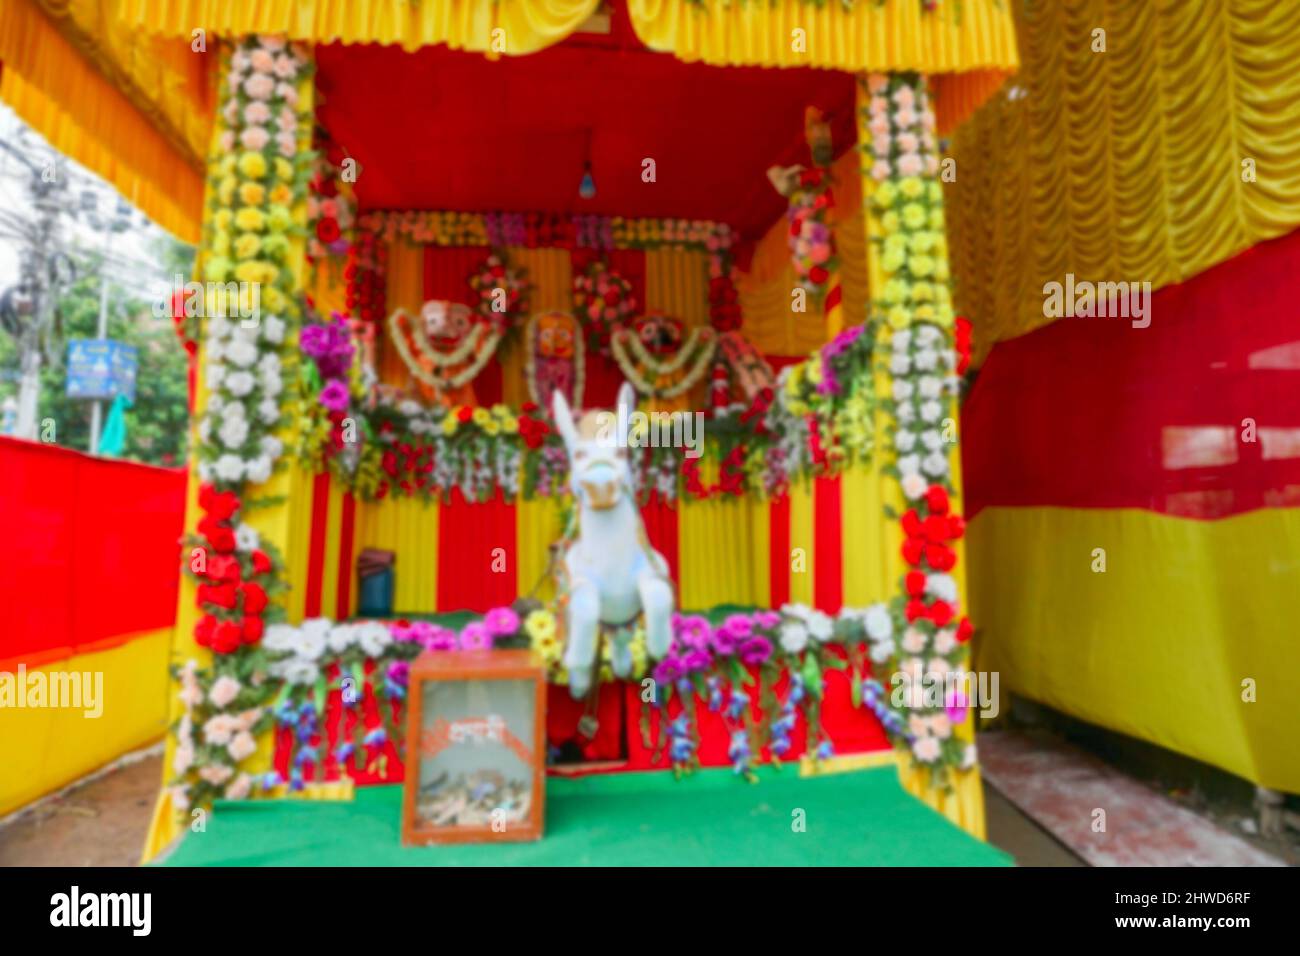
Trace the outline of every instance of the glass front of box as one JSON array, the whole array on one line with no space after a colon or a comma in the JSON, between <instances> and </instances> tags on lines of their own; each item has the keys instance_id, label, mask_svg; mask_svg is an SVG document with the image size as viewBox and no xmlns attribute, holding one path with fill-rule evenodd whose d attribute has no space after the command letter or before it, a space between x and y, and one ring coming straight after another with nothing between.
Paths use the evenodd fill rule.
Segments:
<instances>
[{"instance_id":1,"label":"glass front of box","mask_svg":"<svg viewBox=\"0 0 1300 956\"><path fill-rule=\"evenodd\" d=\"M473 827L505 832L528 820L533 798L533 769L539 756L533 753L535 736L535 683L528 679L424 681L419 748L419 783L414 820L419 829Z\"/></svg>"}]
</instances>

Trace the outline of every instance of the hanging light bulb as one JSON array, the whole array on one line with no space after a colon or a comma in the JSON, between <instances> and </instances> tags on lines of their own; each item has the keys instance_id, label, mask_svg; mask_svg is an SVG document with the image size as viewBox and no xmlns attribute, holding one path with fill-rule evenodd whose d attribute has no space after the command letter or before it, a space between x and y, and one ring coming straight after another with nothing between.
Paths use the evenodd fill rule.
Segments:
<instances>
[{"instance_id":1,"label":"hanging light bulb","mask_svg":"<svg viewBox=\"0 0 1300 956\"><path fill-rule=\"evenodd\" d=\"M580 183L578 192L580 197L585 200L589 200L595 197L596 193L596 184L591 169L591 164L589 161L584 164L584 173Z\"/></svg>"}]
</instances>

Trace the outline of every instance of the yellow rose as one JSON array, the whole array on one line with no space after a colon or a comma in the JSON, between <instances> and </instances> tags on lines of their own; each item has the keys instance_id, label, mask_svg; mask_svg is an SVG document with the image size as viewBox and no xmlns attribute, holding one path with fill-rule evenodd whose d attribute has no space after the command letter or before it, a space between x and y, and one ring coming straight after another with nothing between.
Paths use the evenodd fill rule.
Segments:
<instances>
[{"instance_id":1,"label":"yellow rose","mask_svg":"<svg viewBox=\"0 0 1300 956\"><path fill-rule=\"evenodd\" d=\"M227 206L231 204L239 184L238 180L232 176L222 178L218 185L218 199L222 206Z\"/></svg>"},{"instance_id":2,"label":"yellow rose","mask_svg":"<svg viewBox=\"0 0 1300 956\"><path fill-rule=\"evenodd\" d=\"M257 206L261 205L265 198L266 190L261 184L253 182L245 182L239 188L239 194L240 200L243 204L251 206Z\"/></svg>"},{"instance_id":3,"label":"yellow rose","mask_svg":"<svg viewBox=\"0 0 1300 956\"><path fill-rule=\"evenodd\" d=\"M917 255L911 257L908 262L908 268L912 275L918 278L923 278L936 272L936 266L935 262L931 257L924 255Z\"/></svg>"},{"instance_id":4,"label":"yellow rose","mask_svg":"<svg viewBox=\"0 0 1300 956\"><path fill-rule=\"evenodd\" d=\"M482 428L486 426L491 420L491 414L488 409L478 405L473 411L471 417L474 424Z\"/></svg>"},{"instance_id":5,"label":"yellow rose","mask_svg":"<svg viewBox=\"0 0 1300 956\"><path fill-rule=\"evenodd\" d=\"M205 281L216 282L225 282L229 276L232 265L229 259L221 256L212 256L204 259L202 267L202 273Z\"/></svg>"},{"instance_id":6,"label":"yellow rose","mask_svg":"<svg viewBox=\"0 0 1300 956\"><path fill-rule=\"evenodd\" d=\"M887 317L890 325L896 329L902 329L907 328L910 324L911 315L908 309L902 306L894 306L889 312Z\"/></svg>"},{"instance_id":7,"label":"yellow rose","mask_svg":"<svg viewBox=\"0 0 1300 956\"><path fill-rule=\"evenodd\" d=\"M882 251L900 255L905 255L908 251L909 244L907 234L900 232L895 232L887 235L882 244Z\"/></svg>"},{"instance_id":8,"label":"yellow rose","mask_svg":"<svg viewBox=\"0 0 1300 956\"><path fill-rule=\"evenodd\" d=\"M932 230L940 232L944 231L944 216L942 207L935 207L931 209L929 220L929 226Z\"/></svg>"},{"instance_id":9,"label":"yellow rose","mask_svg":"<svg viewBox=\"0 0 1300 956\"><path fill-rule=\"evenodd\" d=\"M904 258L901 253L886 251L881 258L881 265L883 270L887 273L892 273L896 272L901 268Z\"/></svg>"},{"instance_id":10,"label":"yellow rose","mask_svg":"<svg viewBox=\"0 0 1300 956\"><path fill-rule=\"evenodd\" d=\"M915 307L914 311L914 315L917 320L921 320L930 321L934 319L936 315L936 311L934 307L928 304L920 304Z\"/></svg>"},{"instance_id":11,"label":"yellow rose","mask_svg":"<svg viewBox=\"0 0 1300 956\"><path fill-rule=\"evenodd\" d=\"M814 385L821 383L823 379L823 372L821 360L811 359L804 363L806 370L805 375L808 381Z\"/></svg>"},{"instance_id":12,"label":"yellow rose","mask_svg":"<svg viewBox=\"0 0 1300 956\"><path fill-rule=\"evenodd\" d=\"M934 287L932 283L928 282L918 282L912 285L910 298L914 302L925 302L933 300L934 296Z\"/></svg>"},{"instance_id":13,"label":"yellow rose","mask_svg":"<svg viewBox=\"0 0 1300 956\"><path fill-rule=\"evenodd\" d=\"M934 272L935 279L941 281L946 281L949 277L950 273L948 264L946 259L940 259L935 263Z\"/></svg>"},{"instance_id":14,"label":"yellow rose","mask_svg":"<svg viewBox=\"0 0 1300 956\"><path fill-rule=\"evenodd\" d=\"M887 281L884 286L881 296L882 300L887 304L894 304L906 300L908 296L908 287L906 282L900 279L895 278Z\"/></svg>"},{"instance_id":15,"label":"yellow rose","mask_svg":"<svg viewBox=\"0 0 1300 956\"><path fill-rule=\"evenodd\" d=\"M936 180L931 180L928 184L928 194L931 202L936 204L941 202L943 198L943 191L941 183Z\"/></svg>"},{"instance_id":16,"label":"yellow rose","mask_svg":"<svg viewBox=\"0 0 1300 956\"><path fill-rule=\"evenodd\" d=\"M237 280L241 282L258 283L262 282L263 271L261 263L254 261L240 263L234 270L234 274Z\"/></svg>"},{"instance_id":17,"label":"yellow rose","mask_svg":"<svg viewBox=\"0 0 1300 956\"><path fill-rule=\"evenodd\" d=\"M274 161L275 177L283 182L291 182L294 177L294 171L293 164L286 159L278 156Z\"/></svg>"},{"instance_id":18,"label":"yellow rose","mask_svg":"<svg viewBox=\"0 0 1300 956\"><path fill-rule=\"evenodd\" d=\"M487 435L492 436L499 434L501 429L500 425L496 420L489 418L487 422L481 426Z\"/></svg>"},{"instance_id":19,"label":"yellow rose","mask_svg":"<svg viewBox=\"0 0 1300 956\"><path fill-rule=\"evenodd\" d=\"M292 189L287 185L282 183L275 186L270 193L270 202L277 204L287 206L291 204L293 199Z\"/></svg>"},{"instance_id":20,"label":"yellow rose","mask_svg":"<svg viewBox=\"0 0 1300 956\"><path fill-rule=\"evenodd\" d=\"M915 203L909 203L903 207L902 216L902 222L908 229L915 230L923 228L927 220L926 210L922 205Z\"/></svg>"},{"instance_id":21,"label":"yellow rose","mask_svg":"<svg viewBox=\"0 0 1300 956\"><path fill-rule=\"evenodd\" d=\"M501 420L501 430L507 434L516 434L518 431L518 419L512 415L508 415Z\"/></svg>"},{"instance_id":22,"label":"yellow rose","mask_svg":"<svg viewBox=\"0 0 1300 956\"><path fill-rule=\"evenodd\" d=\"M447 414L443 419L441 426L444 436L451 437L456 431L459 423L454 414Z\"/></svg>"},{"instance_id":23,"label":"yellow rose","mask_svg":"<svg viewBox=\"0 0 1300 956\"><path fill-rule=\"evenodd\" d=\"M218 231L214 231L213 237L209 245L209 250L213 255L225 257L229 255L231 244L230 236L228 232Z\"/></svg>"},{"instance_id":24,"label":"yellow rose","mask_svg":"<svg viewBox=\"0 0 1300 956\"><path fill-rule=\"evenodd\" d=\"M891 210L883 215L880 219L881 230L887 235L898 232L900 222L898 214Z\"/></svg>"},{"instance_id":25,"label":"yellow rose","mask_svg":"<svg viewBox=\"0 0 1300 956\"><path fill-rule=\"evenodd\" d=\"M274 204L268 207L267 216L268 227L274 232L287 232L293 225L293 216L291 211L286 205Z\"/></svg>"},{"instance_id":26,"label":"yellow rose","mask_svg":"<svg viewBox=\"0 0 1300 956\"><path fill-rule=\"evenodd\" d=\"M237 158L232 152L224 156L216 166L216 174L222 177L233 175L236 170Z\"/></svg>"},{"instance_id":27,"label":"yellow rose","mask_svg":"<svg viewBox=\"0 0 1300 956\"><path fill-rule=\"evenodd\" d=\"M260 152L246 151L240 155L237 164L237 168L242 175L250 179L262 179L267 173L267 163L265 158Z\"/></svg>"},{"instance_id":28,"label":"yellow rose","mask_svg":"<svg viewBox=\"0 0 1300 956\"><path fill-rule=\"evenodd\" d=\"M899 184L899 190L907 199L915 199L921 196L925 191L925 185L920 178L913 176L904 178Z\"/></svg>"},{"instance_id":29,"label":"yellow rose","mask_svg":"<svg viewBox=\"0 0 1300 956\"><path fill-rule=\"evenodd\" d=\"M896 197L896 189L890 182L886 181L880 184L873 193L873 200L877 207L881 209L887 209L893 205Z\"/></svg>"},{"instance_id":30,"label":"yellow rose","mask_svg":"<svg viewBox=\"0 0 1300 956\"><path fill-rule=\"evenodd\" d=\"M229 233L233 219L233 212L229 209L223 209L217 211L214 217L214 227L217 231Z\"/></svg>"},{"instance_id":31,"label":"yellow rose","mask_svg":"<svg viewBox=\"0 0 1300 956\"><path fill-rule=\"evenodd\" d=\"M251 207L243 207L236 212L234 221L237 228L245 232L260 232L265 226L266 217L259 209Z\"/></svg>"},{"instance_id":32,"label":"yellow rose","mask_svg":"<svg viewBox=\"0 0 1300 956\"><path fill-rule=\"evenodd\" d=\"M254 258L260 250L261 244L260 238L255 233L243 233L235 240L235 254L238 259L245 260Z\"/></svg>"},{"instance_id":33,"label":"yellow rose","mask_svg":"<svg viewBox=\"0 0 1300 956\"><path fill-rule=\"evenodd\" d=\"M264 307L271 313L278 313L282 312L285 306L285 298L283 294L271 284L261 290L261 300Z\"/></svg>"}]
</instances>

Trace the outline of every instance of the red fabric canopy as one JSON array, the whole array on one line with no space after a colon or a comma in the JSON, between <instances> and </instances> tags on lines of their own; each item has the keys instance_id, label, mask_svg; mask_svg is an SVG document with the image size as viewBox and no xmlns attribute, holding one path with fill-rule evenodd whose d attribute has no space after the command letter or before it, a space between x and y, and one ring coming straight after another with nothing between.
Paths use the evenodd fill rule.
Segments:
<instances>
[{"instance_id":1,"label":"red fabric canopy","mask_svg":"<svg viewBox=\"0 0 1300 956\"><path fill-rule=\"evenodd\" d=\"M768 165L809 162L804 137L804 107L815 104L831 117L839 153L855 142L854 79L850 74L814 69L721 68L681 62L671 55L651 53L623 32L604 40L578 36L537 54L490 61L481 55L430 47L411 54L394 47L333 45L317 48L319 117L339 149L361 165L356 191L362 208L584 212L624 216L710 219L733 224L748 238L758 237L784 210L786 204L765 179ZM582 201L577 192L586 159L591 161L598 194ZM656 182L642 182L642 163L646 158L656 160Z\"/></svg>"}]
</instances>

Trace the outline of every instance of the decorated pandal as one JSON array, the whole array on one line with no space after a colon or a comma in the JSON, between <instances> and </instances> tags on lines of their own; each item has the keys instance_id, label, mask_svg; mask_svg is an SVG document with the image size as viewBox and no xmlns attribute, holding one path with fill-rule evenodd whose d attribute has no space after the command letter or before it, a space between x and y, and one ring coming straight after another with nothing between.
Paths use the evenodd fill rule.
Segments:
<instances>
[{"instance_id":1,"label":"decorated pandal","mask_svg":"<svg viewBox=\"0 0 1300 956\"><path fill-rule=\"evenodd\" d=\"M200 259L208 317L178 316L178 332L196 354L196 485L187 520L189 564L174 646L175 720L148 854L169 843L193 809L242 798L348 799L356 785L408 781L410 807L424 826L483 828L527 818L536 797L516 764L608 770L731 768L739 785L766 763L803 774L895 763L905 788L977 837L984 827L966 673L972 625L963 612L955 401L969 355L969 329L952 313L938 156L937 86L923 74L706 67L642 50L623 22L610 38L575 36L549 50L499 60L445 49L305 44L270 34L223 43ZM459 756L411 776L408 713L414 671L442 655L448 667L526 649L546 677L543 754L471 680L463 718L419 717L420 760ZM222 317L227 283L259 283L261 321ZM496 749L517 763L508 771L479 759Z\"/></svg>"}]
</instances>

